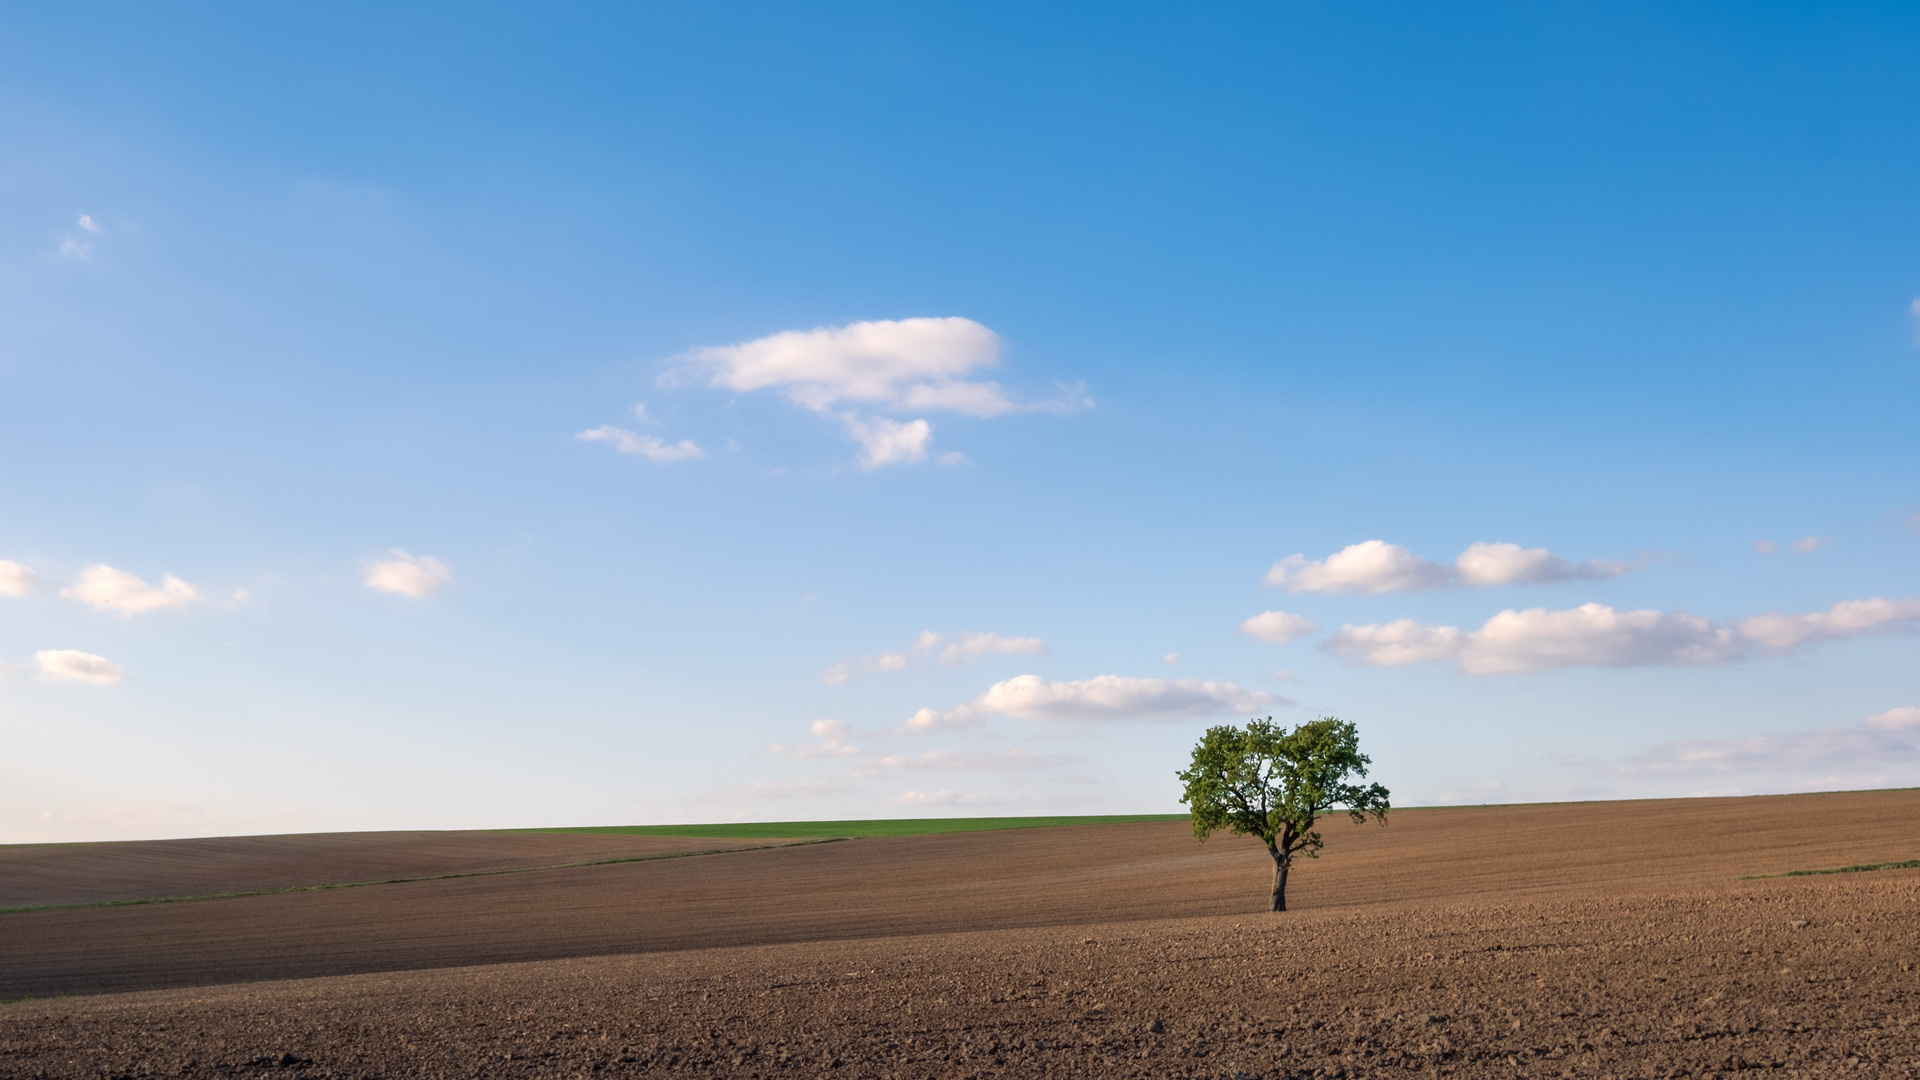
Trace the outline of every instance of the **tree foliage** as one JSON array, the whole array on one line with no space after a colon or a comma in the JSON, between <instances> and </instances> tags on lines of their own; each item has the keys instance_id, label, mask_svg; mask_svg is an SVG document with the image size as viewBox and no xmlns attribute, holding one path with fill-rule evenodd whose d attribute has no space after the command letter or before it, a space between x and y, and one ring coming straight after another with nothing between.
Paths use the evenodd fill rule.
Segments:
<instances>
[{"instance_id":1,"label":"tree foliage","mask_svg":"<svg viewBox=\"0 0 1920 1080\"><path fill-rule=\"evenodd\" d=\"M1272 910L1285 911L1285 882L1295 854L1316 858L1324 840L1314 827L1319 815L1341 808L1358 824L1371 815L1384 824L1389 807L1389 790L1377 783L1361 785L1371 758L1360 752L1356 725L1330 717L1304 723L1290 731L1269 719L1250 721L1244 729L1227 724L1208 729L1194 750L1190 768L1176 774L1186 787L1181 800L1189 806L1196 838L1204 842L1213 831L1225 829L1236 835L1251 834L1265 842L1276 866Z\"/></svg>"}]
</instances>

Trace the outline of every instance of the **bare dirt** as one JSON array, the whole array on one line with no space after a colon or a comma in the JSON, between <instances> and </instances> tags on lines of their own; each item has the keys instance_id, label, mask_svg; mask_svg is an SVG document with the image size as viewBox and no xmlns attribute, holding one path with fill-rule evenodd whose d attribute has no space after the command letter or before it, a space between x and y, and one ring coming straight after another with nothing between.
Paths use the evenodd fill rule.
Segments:
<instances>
[{"instance_id":1,"label":"bare dirt","mask_svg":"<svg viewBox=\"0 0 1920 1080\"><path fill-rule=\"evenodd\" d=\"M97 991L135 985L187 988L0 1004L0 1076L1103 1076L1702 1075L1751 1069L1920 1076L1920 870L1740 881L1740 875L1920 857L1920 791L1397 812L1388 828L1330 823L1327 856L1296 873L1291 913L1262 913L1265 853L1247 839L1220 838L1199 849L1175 825L1121 825L872 840L560 871L166 905L0 915L0 994Z\"/></svg>"}]
</instances>

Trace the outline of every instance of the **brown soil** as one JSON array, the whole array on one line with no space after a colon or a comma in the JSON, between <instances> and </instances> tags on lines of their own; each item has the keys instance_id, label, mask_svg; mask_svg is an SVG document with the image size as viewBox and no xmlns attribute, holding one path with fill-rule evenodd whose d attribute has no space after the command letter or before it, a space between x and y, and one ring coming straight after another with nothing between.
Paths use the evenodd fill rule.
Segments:
<instances>
[{"instance_id":1,"label":"brown soil","mask_svg":"<svg viewBox=\"0 0 1920 1080\"><path fill-rule=\"evenodd\" d=\"M749 1076L1294 1076L1416 1071L1469 1075L1688 1075L1758 1068L1920 1075L1920 870L1739 882L1738 875L1920 856L1920 791L1401 812L1387 829L1330 823L1328 856L1296 873L1292 913L1262 913L1265 853L1247 839L1220 838L1199 849L1174 826L1129 825L872 840L575 870L193 903L0 915L0 981L70 991L365 971L320 978L0 1005L0 1076L163 1075L459 1076L684 1075ZM453 967L491 960L541 957L543 962Z\"/></svg>"}]
</instances>

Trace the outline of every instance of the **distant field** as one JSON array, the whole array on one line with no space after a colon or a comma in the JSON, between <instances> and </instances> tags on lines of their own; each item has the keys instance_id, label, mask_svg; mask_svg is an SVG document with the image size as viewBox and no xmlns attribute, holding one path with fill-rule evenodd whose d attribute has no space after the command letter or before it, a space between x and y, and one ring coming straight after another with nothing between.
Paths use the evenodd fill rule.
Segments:
<instances>
[{"instance_id":1,"label":"distant field","mask_svg":"<svg viewBox=\"0 0 1920 1080\"><path fill-rule=\"evenodd\" d=\"M1187 821L1187 814L1161 815L1056 816L862 820L572 827L508 830L513 832L536 833L669 836L713 838L766 838L889 837L1065 826L1174 821Z\"/></svg>"}]
</instances>

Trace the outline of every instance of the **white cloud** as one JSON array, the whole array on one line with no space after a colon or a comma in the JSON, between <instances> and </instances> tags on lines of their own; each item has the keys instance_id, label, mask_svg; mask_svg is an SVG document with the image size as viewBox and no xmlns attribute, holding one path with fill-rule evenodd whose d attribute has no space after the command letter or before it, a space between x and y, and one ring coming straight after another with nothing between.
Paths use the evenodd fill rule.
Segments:
<instances>
[{"instance_id":1,"label":"white cloud","mask_svg":"<svg viewBox=\"0 0 1920 1080\"><path fill-rule=\"evenodd\" d=\"M1734 624L1741 637L1765 651L1779 653L1790 651L1803 646L1905 628L1920 618L1920 599L1872 599L1838 602L1826 611L1801 614L1765 614L1744 619Z\"/></svg>"},{"instance_id":2,"label":"white cloud","mask_svg":"<svg viewBox=\"0 0 1920 1080\"><path fill-rule=\"evenodd\" d=\"M926 460L932 431L930 423L923 419L901 422L882 417L863 418L849 412L840 417L851 436L864 449L859 467L869 471L888 464L911 464Z\"/></svg>"},{"instance_id":3,"label":"white cloud","mask_svg":"<svg viewBox=\"0 0 1920 1080\"><path fill-rule=\"evenodd\" d=\"M991 329L963 317L859 321L844 326L785 331L744 343L693 350L686 359L708 376L709 385L742 392L772 389L797 405L823 415L834 414L863 449L862 468L870 470L884 464L923 462L927 457L933 428L924 418L904 421L864 415L861 410L948 411L986 419L1019 412L1068 412L1093 405L1081 386L1064 387L1056 400L1034 403L1014 402L997 382L972 380L967 377L999 365L1000 339ZM965 456L950 452L939 457L942 464L961 464Z\"/></svg>"},{"instance_id":4,"label":"white cloud","mask_svg":"<svg viewBox=\"0 0 1920 1080\"><path fill-rule=\"evenodd\" d=\"M100 684L120 683L126 673L119 665L101 656L77 650L63 650L45 650L34 653L34 658L41 671L41 678L53 681L76 681Z\"/></svg>"},{"instance_id":5,"label":"white cloud","mask_svg":"<svg viewBox=\"0 0 1920 1080\"><path fill-rule=\"evenodd\" d=\"M908 790L886 799L890 804L911 806L934 805L951 805L962 800L953 790L943 790L929 793L916 790Z\"/></svg>"},{"instance_id":6,"label":"white cloud","mask_svg":"<svg viewBox=\"0 0 1920 1080\"><path fill-rule=\"evenodd\" d=\"M1825 546L1830 545L1831 541L1816 535L1807 537L1791 542L1788 546L1792 551L1802 554L1810 554Z\"/></svg>"},{"instance_id":7,"label":"white cloud","mask_svg":"<svg viewBox=\"0 0 1920 1080\"><path fill-rule=\"evenodd\" d=\"M1573 609L1552 612L1539 608L1502 612L1492 617L1482 628L1467 637L1459 659L1461 669L1471 674L1520 673L1572 666L1690 665L1723 662L1739 655L1740 647L1732 632L1702 617L1646 610L1620 612L1603 604L1589 603Z\"/></svg>"},{"instance_id":8,"label":"white cloud","mask_svg":"<svg viewBox=\"0 0 1920 1080\"><path fill-rule=\"evenodd\" d=\"M1920 746L1915 746L1915 737L1920 735L1920 709L1902 708L1868 717L1859 726L1718 739L1681 739L1668 742L1618 764L1615 771L1627 774L1715 774L1795 771L1808 769L1875 768L1890 762L1920 761ZM1910 713L1913 719L1889 725L1883 719Z\"/></svg>"},{"instance_id":9,"label":"white cloud","mask_svg":"<svg viewBox=\"0 0 1920 1080\"><path fill-rule=\"evenodd\" d=\"M146 612L187 606L202 601L202 596L194 587L171 575L164 575L161 586L157 588L131 574L103 564L85 567L74 584L61 590L60 596L87 604L98 610L116 611L127 617Z\"/></svg>"},{"instance_id":10,"label":"white cloud","mask_svg":"<svg viewBox=\"0 0 1920 1080\"><path fill-rule=\"evenodd\" d=\"M77 224L85 231L90 234L98 235L101 230L97 223L88 214L79 214L77 220Z\"/></svg>"},{"instance_id":11,"label":"white cloud","mask_svg":"<svg viewBox=\"0 0 1920 1080\"><path fill-rule=\"evenodd\" d=\"M1538 584L1579 580L1598 580L1620 576L1630 568L1626 563L1606 560L1593 560L1577 563L1562 558L1543 548L1522 549L1518 544L1476 542L1468 547L1455 561L1456 580L1463 586L1481 587L1515 583Z\"/></svg>"},{"instance_id":12,"label":"white cloud","mask_svg":"<svg viewBox=\"0 0 1920 1080\"><path fill-rule=\"evenodd\" d=\"M811 744L792 745L774 744L769 751L775 755L798 758L853 756L860 754L859 748L848 744L846 740L850 734L850 728L845 722L835 719L823 719L814 722L810 727L810 731L817 741Z\"/></svg>"},{"instance_id":13,"label":"white cloud","mask_svg":"<svg viewBox=\"0 0 1920 1080\"><path fill-rule=\"evenodd\" d=\"M1445 567L1413 554L1406 548L1379 540L1368 540L1348 547L1323 560L1311 561L1301 554L1290 555L1270 568L1265 580L1268 585L1283 586L1291 592L1375 594L1402 589L1414 590L1441 587L1449 581L1451 572Z\"/></svg>"},{"instance_id":14,"label":"white cloud","mask_svg":"<svg viewBox=\"0 0 1920 1080\"><path fill-rule=\"evenodd\" d=\"M1179 663L1181 658L1180 652L1169 652L1163 655L1162 662L1171 665L1175 665Z\"/></svg>"},{"instance_id":15,"label":"white cloud","mask_svg":"<svg viewBox=\"0 0 1920 1080\"><path fill-rule=\"evenodd\" d=\"M392 558L384 560L370 560L363 564L363 582L367 587L419 599L428 597L452 582L452 575L446 564L435 558L424 556L415 556L396 548L391 551Z\"/></svg>"},{"instance_id":16,"label":"white cloud","mask_svg":"<svg viewBox=\"0 0 1920 1080\"><path fill-rule=\"evenodd\" d=\"M915 732L971 726L988 714L1044 721L1161 720L1259 710L1293 704L1289 700L1261 692L1247 691L1232 683L1102 676L1080 681L1052 682L1035 675L1021 675L995 684L971 702L943 715L922 708L902 726L906 731Z\"/></svg>"},{"instance_id":17,"label":"white cloud","mask_svg":"<svg viewBox=\"0 0 1920 1080\"><path fill-rule=\"evenodd\" d=\"M1425 559L1404 547L1379 540L1368 540L1345 548L1323 560L1310 560L1296 553L1271 566L1265 580L1267 585L1284 586L1291 592L1378 594L1393 591L1416 591L1450 586L1481 587L1511 584L1537 584L1616 577L1634 568L1631 564L1603 559L1574 563L1543 548L1525 548L1509 542L1477 542L1469 546L1450 566Z\"/></svg>"},{"instance_id":18,"label":"white cloud","mask_svg":"<svg viewBox=\"0 0 1920 1080\"><path fill-rule=\"evenodd\" d=\"M1015 770L1071 764L1087 760L1083 755L1036 755L1027 747L1002 750L974 751L935 750L917 755L890 755L880 763L887 768L914 768L994 771Z\"/></svg>"},{"instance_id":19,"label":"white cloud","mask_svg":"<svg viewBox=\"0 0 1920 1080\"><path fill-rule=\"evenodd\" d=\"M963 633L940 650L940 661L943 666L962 666L991 655L1035 655L1047 653L1044 641L1037 637L1006 637L997 633Z\"/></svg>"},{"instance_id":20,"label":"white cloud","mask_svg":"<svg viewBox=\"0 0 1920 1080\"><path fill-rule=\"evenodd\" d=\"M1460 652L1464 633L1456 627L1423 625L1409 618L1384 624L1348 625L1335 632L1321 647L1328 651L1375 666L1397 666L1451 658Z\"/></svg>"},{"instance_id":21,"label":"white cloud","mask_svg":"<svg viewBox=\"0 0 1920 1080\"><path fill-rule=\"evenodd\" d=\"M1778 551L1778 545L1772 540L1763 538L1754 542L1754 549L1758 552L1764 554L1770 554Z\"/></svg>"},{"instance_id":22,"label":"white cloud","mask_svg":"<svg viewBox=\"0 0 1920 1080\"><path fill-rule=\"evenodd\" d=\"M1778 654L1829 641L1909 629L1920 619L1920 599L1896 600L1874 599L1841 602L1821 613L1761 615L1722 625L1700 616L1651 610L1621 611L1594 602L1558 612L1539 608L1501 611L1471 634L1456 627L1424 625L1407 618L1392 623L1342 627L1322 645L1328 651L1376 666L1392 666L1452 659L1468 674L1522 673L1577 666L1606 667L1709 664L1735 661L1756 652Z\"/></svg>"},{"instance_id":23,"label":"white cloud","mask_svg":"<svg viewBox=\"0 0 1920 1080\"><path fill-rule=\"evenodd\" d=\"M16 562L8 560L0 560L0 593L16 597L23 596L37 587L38 579L30 569Z\"/></svg>"},{"instance_id":24,"label":"white cloud","mask_svg":"<svg viewBox=\"0 0 1920 1080\"><path fill-rule=\"evenodd\" d=\"M863 656L837 663L822 673L822 682L838 685L845 682L854 674L901 670L924 663L937 652L940 665L951 667L968 665L988 656L1045 654L1045 641L1036 637L1009 637L993 632L964 632L950 637L925 629L910 646L900 652L885 652L876 657Z\"/></svg>"},{"instance_id":25,"label":"white cloud","mask_svg":"<svg viewBox=\"0 0 1920 1080\"><path fill-rule=\"evenodd\" d=\"M1239 632L1260 641L1272 644L1284 644L1317 630L1319 626L1310 619L1300 615L1270 610L1245 620L1238 628Z\"/></svg>"},{"instance_id":26,"label":"white cloud","mask_svg":"<svg viewBox=\"0 0 1920 1080\"><path fill-rule=\"evenodd\" d=\"M969 319L954 317L857 322L841 327L782 332L740 344L695 350L692 359L710 372L712 385L742 392L773 388L795 403L822 414L844 401L918 409L943 408L979 416L994 416L1016 409L993 383L965 383L960 376L998 364L999 338L990 329Z\"/></svg>"},{"instance_id":27,"label":"white cloud","mask_svg":"<svg viewBox=\"0 0 1920 1080\"><path fill-rule=\"evenodd\" d=\"M1867 727L1887 731L1898 731L1910 729L1920 729L1920 708L1910 707L1898 707L1868 716L1863 722Z\"/></svg>"},{"instance_id":28,"label":"white cloud","mask_svg":"<svg viewBox=\"0 0 1920 1080\"><path fill-rule=\"evenodd\" d=\"M656 462L669 462L704 457L703 451L689 439L671 445L656 436L635 433L610 425L603 426L578 433L575 438L584 441L597 441L611 443L620 453L640 455Z\"/></svg>"}]
</instances>

